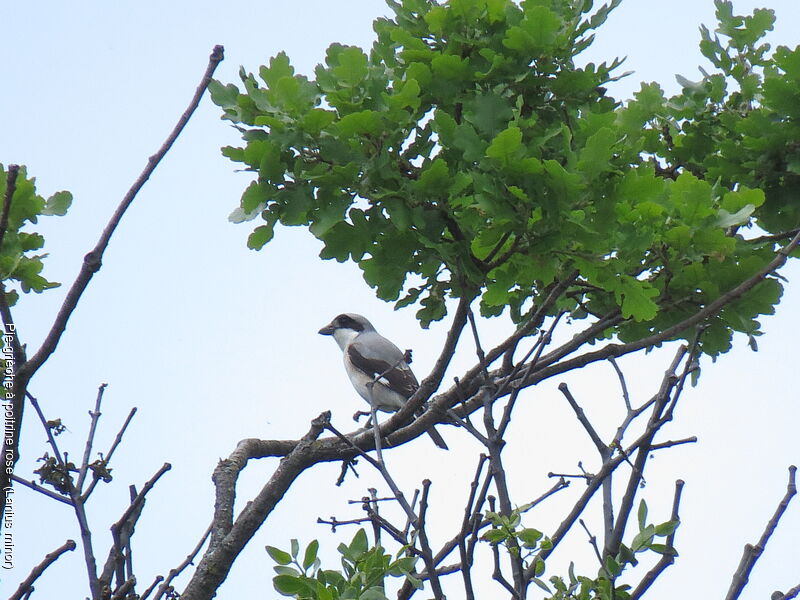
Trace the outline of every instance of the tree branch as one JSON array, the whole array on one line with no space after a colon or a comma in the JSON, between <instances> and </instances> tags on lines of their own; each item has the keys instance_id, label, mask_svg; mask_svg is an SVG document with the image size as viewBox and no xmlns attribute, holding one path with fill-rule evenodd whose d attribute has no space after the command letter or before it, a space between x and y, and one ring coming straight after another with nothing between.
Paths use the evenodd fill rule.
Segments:
<instances>
[{"instance_id":1,"label":"tree branch","mask_svg":"<svg viewBox=\"0 0 800 600\"><path fill-rule=\"evenodd\" d=\"M125 213L138 193L175 141L196 109L204 92L211 80L214 71L224 57L224 48L219 45L214 47L204 74L189 105L168 137L156 153L149 158L146 166L139 177L125 195L108 222L94 248L84 256L82 267L67 293L65 298L47 335L39 348L30 359L20 363L16 372L14 388L13 418L16 425L13 431L7 450L12 453L14 466L19 456L18 452L24 405L24 398L28 383L31 378L55 350L71 316L93 276L101 267L103 255L113 234ZM0 474L0 489L5 489L10 483L10 474L3 470ZM10 319L10 314L4 297L0 302L0 311L5 319Z\"/></svg>"},{"instance_id":2,"label":"tree branch","mask_svg":"<svg viewBox=\"0 0 800 600\"><path fill-rule=\"evenodd\" d=\"M440 581L436 571L434 559L425 528L425 518L427 513L428 503L428 495L431 484L430 480L427 479L422 482L423 490L420 505L419 515L417 519L416 528L419 534L420 548L422 557L426 567L428 577L432 590L434 598L438 600L444 599Z\"/></svg>"},{"instance_id":3,"label":"tree branch","mask_svg":"<svg viewBox=\"0 0 800 600\"><path fill-rule=\"evenodd\" d=\"M171 469L170 463L164 463L151 479L146 482L141 491L132 500L128 507L116 523L111 526L112 538L114 542L109 552L100 580L105 584L110 585L114 569L118 567L123 556L124 548L128 545L136 523L140 517L145 501L145 497L162 475ZM133 576L132 571L125 576L118 578L118 584L122 585L125 580Z\"/></svg>"},{"instance_id":4,"label":"tree branch","mask_svg":"<svg viewBox=\"0 0 800 600\"><path fill-rule=\"evenodd\" d=\"M183 600L210 600L227 576L233 562L284 495L293 482L303 471L314 463L310 458L316 442L330 416L328 411L313 421L309 431L280 462L273 474L255 497L245 507L234 521L233 510L236 482L241 471L257 449L252 440L242 440L228 459L220 461L212 477L216 490L216 503L209 546L181 596Z\"/></svg>"},{"instance_id":5,"label":"tree branch","mask_svg":"<svg viewBox=\"0 0 800 600\"><path fill-rule=\"evenodd\" d=\"M627 486L619 508L612 534L606 541L604 556L615 556L619 550L625 530L640 482L642 481L645 465L650 453L654 437L665 421L664 415L673 393L677 387L676 396L680 393L679 383L690 374L689 360L680 377L675 376L675 372L687 351L685 347L681 346L676 353L670 366L665 374L649 419L647 430L649 433L637 448L637 455L629 477Z\"/></svg>"},{"instance_id":6,"label":"tree branch","mask_svg":"<svg viewBox=\"0 0 800 600\"><path fill-rule=\"evenodd\" d=\"M2 214L0 217L0 247L1 247L7 230L12 199L16 189L16 182L19 172L19 165L13 164L9 164L7 170L6 187L2 210Z\"/></svg>"},{"instance_id":7,"label":"tree branch","mask_svg":"<svg viewBox=\"0 0 800 600\"><path fill-rule=\"evenodd\" d=\"M96 432L97 424L101 415L100 410L103 394L108 384L104 383L99 386L96 398L95 410L89 412L91 420L89 433L88 433L83 457L80 468L78 480L76 486L79 493L81 493L87 472L89 468L89 461L91 454L94 437Z\"/></svg>"},{"instance_id":8,"label":"tree branch","mask_svg":"<svg viewBox=\"0 0 800 600\"><path fill-rule=\"evenodd\" d=\"M740 563L733 576L731 585L726 596L726 600L736 600L740 595L748 581L750 573L763 552L770 537L777 527L780 519L797 491L796 482L796 475L797 467L793 465L789 467L789 479L786 492L779 504L773 516L767 524L761 537L756 545L746 544Z\"/></svg>"},{"instance_id":9,"label":"tree branch","mask_svg":"<svg viewBox=\"0 0 800 600\"><path fill-rule=\"evenodd\" d=\"M36 579L40 577L43 572L63 554L68 551L73 551L76 547L76 543L72 540L67 540L64 544L52 552L47 554L44 558L41 563L34 567L26 579L22 581L15 592L9 598L9 600L21 600L25 594L29 595L32 590L32 585Z\"/></svg>"},{"instance_id":10,"label":"tree branch","mask_svg":"<svg viewBox=\"0 0 800 600\"><path fill-rule=\"evenodd\" d=\"M663 554L655 566L649 571L645 575L639 584L632 593L630 600L638 600L647 590L663 571L674 563L676 554L674 546L675 530L667 536L666 545L668 552ZM681 496L684 484L683 480L677 480L675 484L675 488L671 518L670 521L679 521L679 509Z\"/></svg>"},{"instance_id":11,"label":"tree branch","mask_svg":"<svg viewBox=\"0 0 800 600\"><path fill-rule=\"evenodd\" d=\"M69 506L73 506L72 501L68 498L41 486L34 482L26 480L16 475L12 475L11 480L53 499L66 504Z\"/></svg>"},{"instance_id":12,"label":"tree branch","mask_svg":"<svg viewBox=\"0 0 800 600\"><path fill-rule=\"evenodd\" d=\"M159 582L164 581L159 587L154 600L158 600L166 593L171 590L171 582L190 565L192 565L195 558L202 548L211 533L212 527L211 523L197 544L192 551L188 554L183 562L175 568L170 570L166 579L161 576L156 577L152 585L145 591L140 600L145 600Z\"/></svg>"},{"instance_id":13,"label":"tree branch","mask_svg":"<svg viewBox=\"0 0 800 600\"><path fill-rule=\"evenodd\" d=\"M137 411L137 407L133 407L130 411L125 421L116 436L104 458L104 462L107 467L116 449L119 445L126 430ZM94 473L92 481L86 491L81 496L81 500L85 502L91 494L101 477L96 473Z\"/></svg>"},{"instance_id":14,"label":"tree branch","mask_svg":"<svg viewBox=\"0 0 800 600\"><path fill-rule=\"evenodd\" d=\"M28 380L55 350L65 329L71 315L93 276L101 267L102 258L112 236L125 213L139 192L182 131L199 104L216 68L224 57L224 48L219 45L214 47L205 71L190 103L165 141L155 154L150 157L143 171L125 195L107 224L94 248L85 256L82 268L70 289L47 336L39 349L24 366L24 375Z\"/></svg>"}]
</instances>

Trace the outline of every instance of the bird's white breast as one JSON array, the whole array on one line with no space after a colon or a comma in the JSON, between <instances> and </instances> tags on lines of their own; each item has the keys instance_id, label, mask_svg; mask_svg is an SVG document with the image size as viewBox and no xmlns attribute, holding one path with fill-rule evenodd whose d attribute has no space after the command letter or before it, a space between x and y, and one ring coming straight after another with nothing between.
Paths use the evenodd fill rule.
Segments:
<instances>
[{"instance_id":1,"label":"bird's white breast","mask_svg":"<svg viewBox=\"0 0 800 600\"><path fill-rule=\"evenodd\" d=\"M343 355L345 368L352 384L358 393L365 401L374 403L376 409L386 412L393 412L398 410L404 406L406 399L403 395L387 387L388 382L383 379L379 379L372 387L370 392L370 384L374 381L374 376L368 374L355 367L349 359L348 353L344 350ZM343 350L347 349L345 344Z\"/></svg>"}]
</instances>

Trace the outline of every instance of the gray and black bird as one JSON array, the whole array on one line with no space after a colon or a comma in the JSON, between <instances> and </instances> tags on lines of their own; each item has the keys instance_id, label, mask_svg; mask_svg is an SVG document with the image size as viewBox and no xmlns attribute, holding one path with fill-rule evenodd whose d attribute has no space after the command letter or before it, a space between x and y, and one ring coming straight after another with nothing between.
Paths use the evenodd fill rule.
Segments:
<instances>
[{"instance_id":1,"label":"gray and black bird","mask_svg":"<svg viewBox=\"0 0 800 600\"><path fill-rule=\"evenodd\" d=\"M342 351L345 370L353 386L360 396L369 403L372 402L377 410L388 412L394 412L401 409L418 388L419 384L410 367L403 352L389 340L379 334L365 317L352 313L339 314L331 323L319 330L320 335L329 335L333 337ZM426 431L437 446L443 449L449 448L436 429L432 427ZM370 383L375 382L370 393Z\"/></svg>"}]
</instances>

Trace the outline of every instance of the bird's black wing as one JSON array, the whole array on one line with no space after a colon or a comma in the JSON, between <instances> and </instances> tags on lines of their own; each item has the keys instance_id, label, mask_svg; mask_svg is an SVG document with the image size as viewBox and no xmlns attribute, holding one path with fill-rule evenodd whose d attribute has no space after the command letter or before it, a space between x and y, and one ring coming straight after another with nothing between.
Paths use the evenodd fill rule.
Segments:
<instances>
[{"instance_id":1,"label":"bird's black wing","mask_svg":"<svg viewBox=\"0 0 800 600\"><path fill-rule=\"evenodd\" d=\"M381 348L383 356L397 356L397 360L391 361L382 356L378 357L374 351L369 351L369 346L357 341L348 346L347 351L349 360L355 367L371 376L382 375L382 379L388 382L388 386L406 398L411 397L418 387L418 383L412 371L405 361L402 353L392 343L390 352L388 348ZM383 340L390 344L385 338Z\"/></svg>"}]
</instances>

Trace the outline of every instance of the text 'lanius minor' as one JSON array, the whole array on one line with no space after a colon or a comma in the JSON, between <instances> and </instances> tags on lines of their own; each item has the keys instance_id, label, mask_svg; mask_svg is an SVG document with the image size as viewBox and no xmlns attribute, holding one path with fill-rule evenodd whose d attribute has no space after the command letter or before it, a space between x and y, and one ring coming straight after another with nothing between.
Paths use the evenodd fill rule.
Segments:
<instances>
[{"instance_id":1,"label":"text 'lanius minor'","mask_svg":"<svg viewBox=\"0 0 800 600\"><path fill-rule=\"evenodd\" d=\"M358 314L346 313L338 316L329 324L319 330L320 335L332 335L342 351L345 369L353 386L362 398L373 403L376 409L386 412L394 412L402 408L419 386L418 382L406 360L403 352L393 343L379 334L367 319ZM432 426L427 432L437 446L444 449L448 447L437 431ZM369 387L374 380L371 393ZM377 375L381 376L375 381Z\"/></svg>"}]
</instances>

